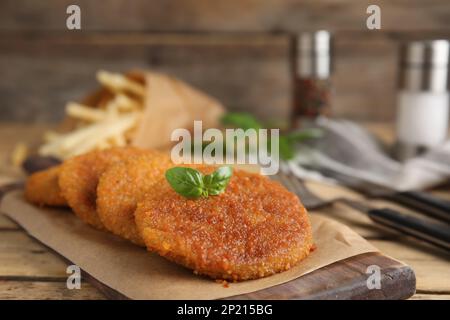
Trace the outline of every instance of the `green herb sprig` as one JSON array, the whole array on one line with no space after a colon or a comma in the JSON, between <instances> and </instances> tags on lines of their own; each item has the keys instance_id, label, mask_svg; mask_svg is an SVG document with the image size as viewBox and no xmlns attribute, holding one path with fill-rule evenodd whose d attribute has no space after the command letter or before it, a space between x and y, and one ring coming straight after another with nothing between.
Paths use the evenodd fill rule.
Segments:
<instances>
[{"instance_id":1,"label":"green herb sprig","mask_svg":"<svg viewBox=\"0 0 450 320\"><path fill-rule=\"evenodd\" d=\"M279 150L281 158L285 160L289 160L293 158L295 154L295 146L296 144L306 140L318 138L322 136L323 134L322 130L315 128L309 128L311 129L306 129L289 133L280 134L279 139ZM229 112L223 116L221 120L223 125L228 125L245 130L252 129L259 130L265 126L255 118L255 117L248 113L233 112ZM270 140L268 142L270 145Z\"/></svg>"},{"instance_id":2,"label":"green herb sprig","mask_svg":"<svg viewBox=\"0 0 450 320\"><path fill-rule=\"evenodd\" d=\"M201 197L205 197L218 195L224 192L229 182L232 175L232 168L228 166L222 166L215 170L212 174L204 175L196 169L184 167L175 167L167 170L165 176L168 182L177 193L187 198L195 199Z\"/></svg>"},{"instance_id":3,"label":"green herb sprig","mask_svg":"<svg viewBox=\"0 0 450 320\"><path fill-rule=\"evenodd\" d=\"M224 114L221 119L222 124L226 125L230 125L244 130L253 129L258 130L262 128L263 128L263 126L255 117L248 113L240 112L229 112L225 114Z\"/></svg>"}]
</instances>

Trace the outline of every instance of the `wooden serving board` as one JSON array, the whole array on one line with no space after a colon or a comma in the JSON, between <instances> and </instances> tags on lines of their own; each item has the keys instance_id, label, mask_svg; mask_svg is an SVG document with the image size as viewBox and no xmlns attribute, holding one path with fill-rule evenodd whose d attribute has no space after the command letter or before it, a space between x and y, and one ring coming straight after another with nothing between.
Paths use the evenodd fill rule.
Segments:
<instances>
[{"instance_id":1,"label":"wooden serving board","mask_svg":"<svg viewBox=\"0 0 450 320\"><path fill-rule=\"evenodd\" d=\"M335 263L312 272L292 281L265 289L246 294L226 298L225 300L314 300L337 300L354 299L361 300L376 299L383 300L406 299L414 295L416 287L416 280L414 272L409 266L379 253L367 253ZM107 298L118 300L128 299L127 297L100 282L84 272L84 278L103 293ZM381 277L381 288L369 290L367 286L368 273L366 274L367 266L376 265L380 267Z\"/></svg>"},{"instance_id":2,"label":"wooden serving board","mask_svg":"<svg viewBox=\"0 0 450 320\"><path fill-rule=\"evenodd\" d=\"M240 299L405 299L410 297L415 293L416 281L414 272L409 266L379 253L365 253L329 265L314 271L299 278L288 282L258 291L226 298L227 300ZM108 299L129 299L126 296L107 286L85 272L84 278L103 293ZM374 265L379 266L381 275L381 289L368 289L367 280L370 274L366 273L368 267ZM20 184L0 187L0 196L7 191L20 187ZM53 252L58 253L49 248Z\"/></svg>"},{"instance_id":3,"label":"wooden serving board","mask_svg":"<svg viewBox=\"0 0 450 320\"><path fill-rule=\"evenodd\" d=\"M337 262L312 272L292 281L265 289L246 294L229 297L223 300L346 300L350 299L359 300L389 300L406 299L414 295L416 288L416 278L412 268L396 260L378 253L366 253ZM99 281L84 271L83 278L105 295L108 299L117 300L128 300L129 298ZM380 267L381 279L381 289L368 289L367 280L369 276L366 272L370 265L376 265ZM47 246L47 248L69 264L73 263Z\"/></svg>"},{"instance_id":4,"label":"wooden serving board","mask_svg":"<svg viewBox=\"0 0 450 320\"><path fill-rule=\"evenodd\" d=\"M228 299L405 299L410 297L415 293L416 283L414 271L408 266L393 259L378 253L367 253L340 261L307 274L295 280L276 286L244 295L235 296ZM380 267L381 279L381 289L369 289L367 285L367 280L369 276L366 272L367 268L372 265L376 265Z\"/></svg>"},{"instance_id":5,"label":"wooden serving board","mask_svg":"<svg viewBox=\"0 0 450 320\"><path fill-rule=\"evenodd\" d=\"M366 253L337 262L312 272L292 281L265 289L246 294L229 297L223 300L309 300L313 299L322 300L337 300L354 299L363 300L374 299L383 300L406 299L414 295L416 288L416 280L414 272L409 266L379 253ZM87 273L83 271L83 278L105 295L108 299L119 300L127 300L128 297L109 287ZM376 265L380 267L381 279L381 289L368 289L367 280L369 276L366 272L370 265ZM57 252L46 246L51 251L69 264L74 264ZM44 246L46 245L40 242Z\"/></svg>"}]
</instances>

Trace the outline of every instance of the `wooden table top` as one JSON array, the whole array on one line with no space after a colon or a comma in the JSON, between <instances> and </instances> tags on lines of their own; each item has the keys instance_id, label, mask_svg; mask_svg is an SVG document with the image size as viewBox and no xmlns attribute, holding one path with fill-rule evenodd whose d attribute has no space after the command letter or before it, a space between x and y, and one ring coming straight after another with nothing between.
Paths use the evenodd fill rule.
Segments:
<instances>
[{"instance_id":1,"label":"wooden table top","mask_svg":"<svg viewBox=\"0 0 450 320\"><path fill-rule=\"evenodd\" d=\"M87 283L82 283L83 290L65 290L67 277L66 271L67 263L58 256L27 235L19 226L0 213L0 299L104 299L102 293ZM349 226L370 242L385 254L408 264L414 269L417 280L417 292L411 299L450 299L450 256L443 252L428 245L405 236L386 231L376 226L364 215L337 204L328 208L312 213L331 217ZM42 125L30 125L3 123L0 127L0 185L4 182L22 177L22 173L10 164L10 155L17 142L24 142L33 145L39 142L41 136L45 129ZM370 124L368 127L386 141L392 141L392 126L380 124ZM450 200L450 187L434 190L435 194ZM383 201L369 201L376 206L385 206L401 209L402 208ZM341 192L351 194L348 190L341 189L337 191L330 188L330 192Z\"/></svg>"}]
</instances>

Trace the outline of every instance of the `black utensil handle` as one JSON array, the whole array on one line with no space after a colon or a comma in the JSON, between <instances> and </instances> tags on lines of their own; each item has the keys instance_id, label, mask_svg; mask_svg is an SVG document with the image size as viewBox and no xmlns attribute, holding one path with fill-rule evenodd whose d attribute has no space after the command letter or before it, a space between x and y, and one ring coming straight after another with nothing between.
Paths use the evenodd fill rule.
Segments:
<instances>
[{"instance_id":1,"label":"black utensil handle","mask_svg":"<svg viewBox=\"0 0 450 320\"><path fill-rule=\"evenodd\" d=\"M419 191L407 191L403 192L399 192L402 196L417 200L428 205L436 208L446 212L447 213L447 217L450 217L450 201L445 200L429 194Z\"/></svg>"},{"instance_id":2,"label":"black utensil handle","mask_svg":"<svg viewBox=\"0 0 450 320\"><path fill-rule=\"evenodd\" d=\"M24 187L24 182L20 181L16 181L18 182L14 182L3 185L0 185L0 201L4 195L10 191L17 189L20 189Z\"/></svg>"},{"instance_id":3,"label":"black utensil handle","mask_svg":"<svg viewBox=\"0 0 450 320\"><path fill-rule=\"evenodd\" d=\"M406 206L410 208L418 211L431 217L438 219L447 223L450 223L450 202L425 193L418 191L407 191L405 192L398 192L391 194L386 197L390 200Z\"/></svg>"},{"instance_id":4,"label":"black utensil handle","mask_svg":"<svg viewBox=\"0 0 450 320\"><path fill-rule=\"evenodd\" d=\"M368 211L368 215L373 221L406 234L430 243L446 250L450 252L450 226L444 224L432 223L413 217L405 215L390 209L384 208L382 209L372 209Z\"/></svg>"}]
</instances>

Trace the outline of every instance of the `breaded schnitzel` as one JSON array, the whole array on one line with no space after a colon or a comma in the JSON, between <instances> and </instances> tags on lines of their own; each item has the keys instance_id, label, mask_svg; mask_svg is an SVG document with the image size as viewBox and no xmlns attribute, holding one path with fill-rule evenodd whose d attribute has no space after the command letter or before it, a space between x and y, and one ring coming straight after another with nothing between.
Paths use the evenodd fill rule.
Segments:
<instances>
[{"instance_id":1,"label":"breaded schnitzel","mask_svg":"<svg viewBox=\"0 0 450 320\"><path fill-rule=\"evenodd\" d=\"M60 166L56 166L45 170L37 172L28 177L25 187L25 198L30 202L42 206L67 206L67 201L62 195L61 190L58 183L58 177L60 170Z\"/></svg>"},{"instance_id":2,"label":"breaded schnitzel","mask_svg":"<svg viewBox=\"0 0 450 320\"><path fill-rule=\"evenodd\" d=\"M59 176L59 184L62 194L67 201L69 205L78 217L85 222L99 229L104 229L96 211L97 187L99 178L108 167L113 164L147 152L143 150L131 147L124 148L114 148L91 152L69 159L62 164Z\"/></svg>"},{"instance_id":3,"label":"breaded schnitzel","mask_svg":"<svg viewBox=\"0 0 450 320\"><path fill-rule=\"evenodd\" d=\"M159 188L152 193L148 193L135 212L136 225L149 251L154 251L166 258L194 270L195 273L204 274L214 278L233 280L243 280L259 278L289 269L307 256L313 244L311 225L305 209L296 196L288 191L281 185L261 175L235 170L226 191L219 195L191 200L177 194L170 186L166 180L161 180ZM211 173L210 169L200 168L201 173Z\"/></svg>"},{"instance_id":4,"label":"breaded schnitzel","mask_svg":"<svg viewBox=\"0 0 450 320\"><path fill-rule=\"evenodd\" d=\"M160 187L157 184L164 176L165 171L173 165L168 155L157 151L150 151L143 155L132 158L126 161L117 163L109 167L103 174L100 179L97 189L97 211L101 221L106 229L117 235L129 240L138 245L145 246L144 242L138 233L135 222L134 215L138 202L148 192L152 193L155 189Z\"/></svg>"}]
</instances>

